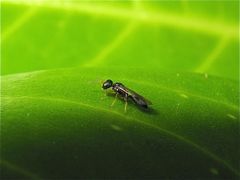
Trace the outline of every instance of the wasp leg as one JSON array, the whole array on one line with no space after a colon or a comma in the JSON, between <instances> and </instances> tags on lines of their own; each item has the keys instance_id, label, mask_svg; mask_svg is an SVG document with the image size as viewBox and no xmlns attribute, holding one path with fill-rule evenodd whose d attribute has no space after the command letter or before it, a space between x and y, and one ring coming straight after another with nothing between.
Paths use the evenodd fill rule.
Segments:
<instances>
[{"instance_id":1,"label":"wasp leg","mask_svg":"<svg viewBox=\"0 0 240 180\"><path fill-rule=\"evenodd\" d=\"M117 92L115 96L115 97L111 105L111 107L113 107L116 101L118 94Z\"/></svg>"},{"instance_id":2,"label":"wasp leg","mask_svg":"<svg viewBox=\"0 0 240 180\"><path fill-rule=\"evenodd\" d=\"M102 97L99 99L103 100L107 97Z\"/></svg>"},{"instance_id":3,"label":"wasp leg","mask_svg":"<svg viewBox=\"0 0 240 180\"><path fill-rule=\"evenodd\" d=\"M103 100L106 98L107 98L107 93L103 92L106 94L99 99Z\"/></svg>"},{"instance_id":4,"label":"wasp leg","mask_svg":"<svg viewBox=\"0 0 240 180\"><path fill-rule=\"evenodd\" d=\"M116 93L112 91L108 90L101 89L103 90L101 91L103 91L105 95L104 96L100 98L102 100L106 98L107 98L107 96L111 94L111 95L115 95Z\"/></svg>"},{"instance_id":5,"label":"wasp leg","mask_svg":"<svg viewBox=\"0 0 240 180\"><path fill-rule=\"evenodd\" d=\"M107 93L108 95L107 91L102 89L103 93L104 91L104 96L99 99L104 100L106 97L107 99Z\"/></svg>"},{"instance_id":6,"label":"wasp leg","mask_svg":"<svg viewBox=\"0 0 240 180\"><path fill-rule=\"evenodd\" d=\"M128 95L126 94L124 98L125 102L124 112L126 113L127 111L128 99Z\"/></svg>"}]
</instances>

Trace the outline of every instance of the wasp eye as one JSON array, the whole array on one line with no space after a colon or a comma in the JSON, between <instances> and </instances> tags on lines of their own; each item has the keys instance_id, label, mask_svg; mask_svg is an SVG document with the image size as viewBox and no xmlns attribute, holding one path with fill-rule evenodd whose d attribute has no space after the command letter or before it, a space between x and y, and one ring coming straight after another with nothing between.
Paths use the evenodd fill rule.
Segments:
<instances>
[{"instance_id":1,"label":"wasp eye","mask_svg":"<svg viewBox=\"0 0 240 180\"><path fill-rule=\"evenodd\" d=\"M113 83L112 80L107 80L103 83L102 87L103 89L107 89L111 87Z\"/></svg>"}]
</instances>

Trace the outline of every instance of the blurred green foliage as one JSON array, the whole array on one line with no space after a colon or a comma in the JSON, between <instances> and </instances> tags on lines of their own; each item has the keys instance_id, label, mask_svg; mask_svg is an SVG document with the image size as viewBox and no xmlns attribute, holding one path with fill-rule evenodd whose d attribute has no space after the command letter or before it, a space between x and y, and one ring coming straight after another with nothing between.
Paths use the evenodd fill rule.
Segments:
<instances>
[{"instance_id":1,"label":"blurred green foliage","mask_svg":"<svg viewBox=\"0 0 240 180\"><path fill-rule=\"evenodd\" d=\"M179 72L184 71L208 73L224 77L238 79L239 67L238 61L239 57L238 25L239 21L239 6L238 1L188 1L184 0L180 1L119 1L115 2L107 1L35 1L3 1L1 13L2 17L2 74L8 74L52 68L84 66L99 67L103 66L132 68L141 67L152 67L157 68L162 71L175 71Z\"/></svg>"}]
</instances>

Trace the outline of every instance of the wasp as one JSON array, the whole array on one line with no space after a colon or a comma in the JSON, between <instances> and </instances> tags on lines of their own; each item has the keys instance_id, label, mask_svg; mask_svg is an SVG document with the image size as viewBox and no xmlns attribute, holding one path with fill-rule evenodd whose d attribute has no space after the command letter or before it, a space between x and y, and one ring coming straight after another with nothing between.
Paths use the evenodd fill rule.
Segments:
<instances>
[{"instance_id":1,"label":"wasp","mask_svg":"<svg viewBox=\"0 0 240 180\"><path fill-rule=\"evenodd\" d=\"M114 84L112 80L109 79L104 82L103 81L102 88L105 90L111 88L116 93L115 98L111 106L113 106L116 100L118 95L120 95L123 99L124 97L125 105L125 109L124 107L125 113L127 110L127 106L129 98L130 99L138 106L143 108L145 109L149 108L147 107L152 104L151 101L148 100L142 96L130 89L125 86L121 83L117 82L115 83Z\"/></svg>"}]
</instances>

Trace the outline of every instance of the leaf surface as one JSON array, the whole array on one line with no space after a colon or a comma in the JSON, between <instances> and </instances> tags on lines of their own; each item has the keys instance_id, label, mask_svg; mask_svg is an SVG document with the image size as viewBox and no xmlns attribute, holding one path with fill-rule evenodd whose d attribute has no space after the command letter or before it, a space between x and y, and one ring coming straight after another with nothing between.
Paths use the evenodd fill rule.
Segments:
<instances>
[{"instance_id":1,"label":"leaf surface","mask_svg":"<svg viewBox=\"0 0 240 180\"><path fill-rule=\"evenodd\" d=\"M79 68L81 69L54 70L3 76L2 81L1 116L2 156L1 165L4 169L3 177L16 177L47 178L147 178L239 178L239 148L238 144L239 130L239 96L238 83L232 80L192 73L161 73L156 70L133 69L129 70L121 69ZM113 107L109 107L114 99L109 91L107 97L101 89L100 80L110 79L123 83L130 88L152 101L153 105L149 111L144 111L138 108L130 101L128 104L127 113L124 113L124 100L118 99Z\"/></svg>"}]
</instances>

